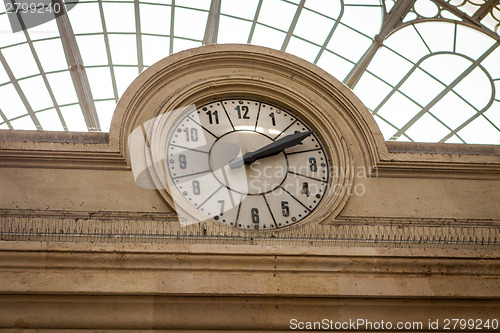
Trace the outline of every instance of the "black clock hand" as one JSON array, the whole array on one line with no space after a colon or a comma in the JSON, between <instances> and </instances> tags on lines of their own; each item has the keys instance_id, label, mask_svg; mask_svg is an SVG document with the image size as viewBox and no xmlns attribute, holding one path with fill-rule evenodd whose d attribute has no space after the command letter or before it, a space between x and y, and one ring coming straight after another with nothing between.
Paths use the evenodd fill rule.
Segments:
<instances>
[{"instance_id":1,"label":"black clock hand","mask_svg":"<svg viewBox=\"0 0 500 333\"><path fill-rule=\"evenodd\" d=\"M245 164L250 164L254 162L258 159L260 159L278 154L284 150L288 148L296 145L303 141L306 137L313 133L313 131L308 131L306 132L300 132L288 135L261 148L253 152L248 152L241 157L236 158L229 162L229 166L233 169L239 168Z\"/></svg>"}]
</instances>

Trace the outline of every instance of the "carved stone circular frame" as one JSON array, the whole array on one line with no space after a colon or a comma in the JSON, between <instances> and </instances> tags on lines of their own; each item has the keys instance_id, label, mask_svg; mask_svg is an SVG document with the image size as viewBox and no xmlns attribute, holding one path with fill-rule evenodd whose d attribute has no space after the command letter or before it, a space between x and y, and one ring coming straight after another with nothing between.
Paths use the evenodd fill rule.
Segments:
<instances>
[{"instance_id":1,"label":"carved stone circular frame","mask_svg":"<svg viewBox=\"0 0 500 333\"><path fill-rule=\"evenodd\" d=\"M347 201L354 176L352 171L353 159L353 146L356 156L360 156L359 151L371 146L364 141L373 140L371 129L375 122L366 124L366 109L348 88L317 67L299 58L275 50L247 45L229 45L212 45L185 51L166 58L149 68L134 81L122 98L118 106L123 112L121 128L125 135L148 120L189 105L200 106L214 101L231 98L256 99L296 113L312 127L323 143L332 172L328 191L318 208L303 221L287 228L297 227L312 222L319 223L327 218L335 218ZM173 207L172 197L167 189L159 191L165 201ZM124 146L126 157L128 152Z\"/></svg>"}]
</instances>

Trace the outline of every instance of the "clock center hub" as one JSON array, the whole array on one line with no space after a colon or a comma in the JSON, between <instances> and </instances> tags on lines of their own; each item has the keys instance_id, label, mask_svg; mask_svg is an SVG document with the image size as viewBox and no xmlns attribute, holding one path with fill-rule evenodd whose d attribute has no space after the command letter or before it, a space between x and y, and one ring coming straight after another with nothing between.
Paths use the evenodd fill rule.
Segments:
<instances>
[{"instance_id":1,"label":"clock center hub","mask_svg":"<svg viewBox=\"0 0 500 333\"><path fill-rule=\"evenodd\" d=\"M276 155L260 159L250 164L246 164L240 168L232 169L228 166L229 161L248 152L252 152L261 148L273 142L269 137L263 134L252 131L242 130L229 133L219 138L214 144L209 155L210 167L214 171L214 175L221 184L232 190L243 194L256 195L267 193L272 191L281 185L285 179L288 172L288 166L287 159L283 152ZM240 148L232 151L231 146Z\"/></svg>"}]
</instances>

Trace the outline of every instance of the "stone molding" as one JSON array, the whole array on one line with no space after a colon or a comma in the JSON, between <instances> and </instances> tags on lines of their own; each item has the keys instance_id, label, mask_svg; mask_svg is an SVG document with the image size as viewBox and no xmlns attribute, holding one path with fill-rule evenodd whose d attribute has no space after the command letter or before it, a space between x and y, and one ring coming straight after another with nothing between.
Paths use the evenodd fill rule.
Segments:
<instances>
[{"instance_id":1,"label":"stone molding","mask_svg":"<svg viewBox=\"0 0 500 333\"><path fill-rule=\"evenodd\" d=\"M488 251L452 250L348 248L331 247L325 248L306 247L187 244L178 245L156 244L143 244L8 242L0 242L0 282L2 293L29 294L67 294L112 295L177 295L208 296L212 295L306 297L414 297L499 299L500 281L497 277L500 266L499 253Z\"/></svg>"}]
</instances>

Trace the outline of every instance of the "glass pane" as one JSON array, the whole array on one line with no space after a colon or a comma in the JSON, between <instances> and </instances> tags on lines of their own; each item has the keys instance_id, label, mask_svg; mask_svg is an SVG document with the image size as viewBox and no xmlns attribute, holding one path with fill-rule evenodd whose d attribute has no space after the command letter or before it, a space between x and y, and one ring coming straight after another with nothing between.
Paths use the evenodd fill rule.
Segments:
<instances>
[{"instance_id":1,"label":"glass pane","mask_svg":"<svg viewBox=\"0 0 500 333\"><path fill-rule=\"evenodd\" d=\"M454 80L462 74L472 63L467 59L461 56L454 54L436 54L426 59L421 63L420 67L428 72L442 82L447 85L451 84Z\"/></svg>"},{"instance_id":2,"label":"glass pane","mask_svg":"<svg viewBox=\"0 0 500 333\"><path fill-rule=\"evenodd\" d=\"M453 45L455 28L455 24L447 22L426 22L424 23L415 24L415 27L423 38L425 42L432 52L445 51L453 52Z\"/></svg>"},{"instance_id":3,"label":"glass pane","mask_svg":"<svg viewBox=\"0 0 500 333\"><path fill-rule=\"evenodd\" d=\"M12 29L8 18L7 15L0 15L0 28L1 34L0 43L0 47L2 47L7 46L27 41L26 40L26 39L23 31L18 32L16 33L12 33Z\"/></svg>"},{"instance_id":4,"label":"glass pane","mask_svg":"<svg viewBox=\"0 0 500 333\"><path fill-rule=\"evenodd\" d=\"M280 49L286 36L286 34L275 29L270 28L257 24L254 32L253 37L251 43L257 45L264 46L276 49Z\"/></svg>"},{"instance_id":5,"label":"glass pane","mask_svg":"<svg viewBox=\"0 0 500 333\"><path fill-rule=\"evenodd\" d=\"M109 40L113 65L137 65L137 46L136 35L111 35L108 36Z\"/></svg>"},{"instance_id":6,"label":"glass pane","mask_svg":"<svg viewBox=\"0 0 500 333\"><path fill-rule=\"evenodd\" d=\"M403 135L401 135L401 136L396 139L397 140L393 140L391 141L402 142L412 142L412 140L410 140L407 136Z\"/></svg>"},{"instance_id":7,"label":"glass pane","mask_svg":"<svg viewBox=\"0 0 500 333\"><path fill-rule=\"evenodd\" d=\"M205 10L209 10L210 8L211 0L194 0L196 1L190 0L176 0L175 3L176 6L180 6L196 8Z\"/></svg>"},{"instance_id":8,"label":"glass pane","mask_svg":"<svg viewBox=\"0 0 500 333\"><path fill-rule=\"evenodd\" d=\"M386 119L394 125L400 128L402 127L416 115L422 109L409 99L404 96L401 93L397 92L379 109L378 114Z\"/></svg>"},{"instance_id":9,"label":"glass pane","mask_svg":"<svg viewBox=\"0 0 500 333\"><path fill-rule=\"evenodd\" d=\"M493 92L494 94L493 88L494 89L493 85L488 76L481 69L477 68L474 70L458 83L458 85L452 89L463 97L479 110L483 108L488 104L494 99Z\"/></svg>"},{"instance_id":10,"label":"glass pane","mask_svg":"<svg viewBox=\"0 0 500 333\"><path fill-rule=\"evenodd\" d=\"M107 54L104 37L103 35L89 35L87 36L76 36L76 38L83 62L85 66L89 66L108 65L108 61Z\"/></svg>"},{"instance_id":11,"label":"glass pane","mask_svg":"<svg viewBox=\"0 0 500 333\"><path fill-rule=\"evenodd\" d=\"M381 0L344 0L344 5L375 5L380 6L380 4ZM386 0L385 0L385 2L389 2Z\"/></svg>"},{"instance_id":12,"label":"glass pane","mask_svg":"<svg viewBox=\"0 0 500 333\"><path fill-rule=\"evenodd\" d=\"M62 131L64 130L61 122L57 113L55 109L50 109L45 111L37 112L36 115L41 125L44 130L57 131Z\"/></svg>"},{"instance_id":13,"label":"glass pane","mask_svg":"<svg viewBox=\"0 0 500 333\"><path fill-rule=\"evenodd\" d=\"M15 77L19 79L25 77L37 74L39 74L38 68L31 51L27 44L20 45L2 49L2 53Z\"/></svg>"},{"instance_id":14,"label":"glass pane","mask_svg":"<svg viewBox=\"0 0 500 333\"><path fill-rule=\"evenodd\" d=\"M368 67L369 71L383 79L394 86L398 84L403 78L411 69L413 67L411 63L402 57L385 47L381 47L377 52Z\"/></svg>"},{"instance_id":15,"label":"glass pane","mask_svg":"<svg viewBox=\"0 0 500 333\"><path fill-rule=\"evenodd\" d=\"M75 34L86 33L96 33L103 32L101 17L98 4L96 3L79 3L70 11L68 13L73 30Z\"/></svg>"},{"instance_id":16,"label":"glass pane","mask_svg":"<svg viewBox=\"0 0 500 333\"><path fill-rule=\"evenodd\" d=\"M392 88L388 85L369 73L365 72L354 89L354 92L369 109L374 110L390 92Z\"/></svg>"},{"instance_id":17,"label":"glass pane","mask_svg":"<svg viewBox=\"0 0 500 333\"><path fill-rule=\"evenodd\" d=\"M105 20L106 28L108 32L136 32L135 23L135 17L134 4L130 3L103 3L103 9Z\"/></svg>"},{"instance_id":18,"label":"glass pane","mask_svg":"<svg viewBox=\"0 0 500 333\"><path fill-rule=\"evenodd\" d=\"M82 111L79 105L73 105L69 106L65 106L60 108L62 114L69 131L83 132L87 132L88 130L87 126L86 126Z\"/></svg>"},{"instance_id":19,"label":"glass pane","mask_svg":"<svg viewBox=\"0 0 500 333\"><path fill-rule=\"evenodd\" d=\"M92 94L94 99L103 99L114 98L113 87L112 85L111 74L109 67L103 67L99 68L87 68L86 70L90 85Z\"/></svg>"},{"instance_id":20,"label":"glass pane","mask_svg":"<svg viewBox=\"0 0 500 333\"><path fill-rule=\"evenodd\" d=\"M297 9L297 5L290 4L283 1L277 0L264 0L258 18L258 22L286 31L288 31L289 28L294 16Z\"/></svg>"},{"instance_id":21,"label":"glass pane","mask_svg":"<svg viewBox=\"0 0 500 333\"><path fill-rule=\"evenodd\" d=\"M434 115L448 126L453 129L457 128L457 127L476 114L476 111L461 99L454 93L450 92L433 107L430 110Z\"/></svg>"},{"instance_id":22,"label":"glass pane","mask_svg":"<svg viewBox=\"0 0 500 333\"><path fill-rule=\"evenodd\" d=\"M136 67L114 67L114 69L117 85L118 92L119 96L121 96L132 82L138 75L138 68Z\"/></svg>"},{"instance_id":23,"label":"glass pane","mask_svg":"<svg viewBox=\"0 0 500 333\"><path fill-rule=\"evenodd\" d=\"M426 113L404 133L415 141L420 142L438 142L451 132L451 131L437 121L437 120L427 113Z\"/></svg>"},{"instance_id":24,"label":"glass pane","mask_svg":"<svg viewBox=\"0 0 500 333\"><path fill-rule=\"evenodd\" d=\"M340 24L337 27L327 47L330 50L350 60L355 62L359 60L364 53L365 53L372 43L372 41L366 37L358 33L351 29Z\"/></svg>"},{"instance_id":25,"label":"glass pane","mask_svg":"<svg viewBox=\"0 0 500 333\"><path fill-rule=\"evenodd\" d=\"M303 9L300 15L296 26L293 32L295 35L303 38L317 44L323 45L334 24L334 21L323 16L317 14L306 9Z\"/></svg>"},{"instance_id":26,"label":"glass pane","mask_svg":"<svg viewBox=\"0 0 500 333\"><path fill-rule=\"evenodd\" d=\"M429 53L427 48L418 34L412 25L406 26L398 30L392 34L384 41L384 45L390 48L394 51L409 59L411 61L415 63L423 57Z\"/></svg>"},{"instance_id":27,"label":"glass pane","mask_svg":"<svg viewBox=\"0 0 500 333\"><path fill-rule=\"evenodd\" d=\"M41 63L42 67L45 72L55 71L68 69L67 62L64 53L63 47L60 38L44 41L34 42L33 44L37 55Z\"/></svg>"},{"instance_id":28,"label":"glass pane","mask_svg":"<svg viewBox=\"0 0 500 333\"><path fill-rule=\"evenodd\" d=\"M219 25L219 29L217 43L221 44L224 43L247 43L251 28L252 24L251 22L245 21L240 19L236 19L221 15Z\"/></svg>"},{"instance_id":29,"label":"glass pane","mask_svg":"<svg viewBox=\"0 0 500 333\"><path fill-rule=\"evenodd\" d=\"M19 81L19 84L25 95L32 109L35 111L47 108L53 106L53 104L44 82L41 76L37 76L35 77Z\"/></svg>"},{"instance_id":30,"label":"glass pane","mask_svg":"<svg viewBox=\"0 0 500 333\"><path fill-rule=\"evenodd\" d=\"M201 41L203 39L208 16L208 13L195 10L176 8L175 11L174 32L175 36L183 37L187 38L196 39Z\"/></svg>"},{"instance_id":31,"label":"glass pane","mask_svg":"<svg viewBox=\"0 0 500 333\"><path fill-rule=\"evenodd\" d=\"M446 10L442 10L441 12L441 16L446 19L458 21L462 20L457 16Z\"/></svg>"},{"instance_id":32,"label":"glass pane","mask_svg":"<svg viewBox=\"0 0 500 333\"><path fill-rule=\"evenodd\" d=\"M245 19L253 20L255 16L256 11L259 0L248 0L242 1L226 0L222 0L221 5L221 13L238 17L247 18Z\"/></svg>"},{"instance_id":33,"label":"glass pane","mask_svg":"<svg viewBox=\"0 0 500 333\"><path fill-rule=\"evenodd\" d=\"M71 77L68 71L65 72L49 74L47 76L50 86L55 96L56 100L59 105L74 103L78 102L77 96L74 87Z\"/></svg>"},{"instance_id":34,"label":"glass pane","mask_svg":"<svg viewBox=\"0 0 500 333\"><path fill-rule=\"evenodd\" d=\"M430 76L421 70L422 69L417 68L404 82L399 90L401 91L421 105L424 106L431 102L445 87L445 86L441 84Z\"/></svg>"},{"instance_id":35,"label":"glass pane","mask_svg":"<svg viewBox=\"0 0 500 333\"><path fill-rule=\"evenodd\" d=\"M320 47L314 45L297 38L292 37L287 47L286 52L295 55L304 59L310 62L313 62L318 54L320 49Z\"/></svg>"},{"instance_id":36,"label":"glass pane","mask_svg":"<svg viewBox=\"0 0 500 333\"><path fill-rule=\"evenodd\" d=\"M147 65L151 65L160 60L168 56L169 54L169 47L170 41L169 37L159 37L143 35L142 38L143 64Z\"/></svg>"},{"instance_id":37,"label":"glass pane","mask_svg":"<svg viewBox=\"0 0 500 333\"><path fill-rule=\"evenodd\" d=\"M484 114L489 120L499 128L500 128L500 100L499 100L492 102L492 105Z\"/></svg>"},{"instance_id":38,"label":"glass pane","mask_svg":"<svg viewBox=\"0 0 500 333\"><path fill-rule=\"evenodd\" d=\"M0 108L4 114L8 118L6 119L11 119L28 113L23 103L12 84L8 84L0 87L0 96L3 96L0 99Z\"/></svg>"},{"instance_id":39,"label":"glass pane","mask_svg":"<svg viewBox=\"0 0 500 333\"><path fill-rule=\"evenodd\" d=\"M382 22L382 18L383 12L381 7L355 6L344 6L344 12L342 16L341 22L372 38L379 33Z\"/></svg>"},{"instance_id":40,"label":"glass pane","mask_svg":"<svg viewBox=\"0 0 500 333\"><path fill-rule=\"evenodd\" d=\"M146 33L168 35L170 34L171 16L171 6L166 6L142 4L140 6L141 32Z\"/></svg>"},{"instance_id":41,"label":"glass pane","mask_svg":"<svg viewBox=\"0 0 500 333\"><path fill-rule=\"evenodd\" d=\"M375 114L375 119L378 126L385 140L389 140L397 131L397 129L392 126L385 121L379 116Z\"/></svg>"},{"instance_id":42,"label":"glass pane","mask_svg":"<svg viewBox=\"0 0 500 333\"><path fill-rule=\"evenodd\" d=\"M497 47L486 59L481 62L481 65L484 66L493 79L497 79L500 78L500 47Z\"/></svg>"},{"instance_id":43,"label":"glass pane","mask_svg":"<svg viewBox=\"0 0 500 333\"><path fill-rule=\"evenodd\" d=\"M328 72L340 81L342 81L351 70L353 66L353 64L328 51L324 51L317 63L317 65Z\"/></svg>"},{"instance_id":44,"label":"glass pane","mask_svg":"<svg viewBox=\"0 0 500 333\"><path fill-rule=\"evenodd\" d=\"M427 18L431 18L435 16L439 13L439 9L437 5L433 2L429 0L417 0L414 5L414 8L417 13L422 16Z\"/></svg>"},{"instance_id":45,"label":"glass pane","mask_svg":"<svg viewBox=\"0 0 500 333\"><path fill-rule=\"evenodd\" d=\"M106 132L108 132L110 128L112 117L115 110L116 104L114 101L96 101L95 104L96 109L101 127L101 131Z\"/></svg>"},{"instance_id":46,"label":"glass pane","mask_svg":"<svg viewBox=\"0 0 500 333\"><path fill-rule=\"evenodd\" d=\"M182 51L188 49L198 47L202 45L201 42L197 42L183 39L177 38L175 38L173 42L174 42L173 47L173 51L174 53Z\"/></svg>"},{"instance_id":47,"label":"glass pane","mask_svg":"<svg viewBox=\"0 0 500 333\"><path fill-rule=\"evenodd\" d=\"M470 143L487 144L500 144L500 132L495 129L484 117L480 116L469 124L459 132L458 131L458 135L463 138L466 142Z\"/></svg>"},{"instance_id":48,"label":"glass pane","mask_svg":"<svg viewBox=\"0 0 500 333\"><path fill-rule=\"evenodd\" d=\"M36 127L33 122L31 118L32 117L26 116L23 117L15 120L12 120L11 123L12 127L16 130L36 130Z\"/></svg>"},{"instance_id":49,"label":"glass pane","mask_svg":"<svg viewBox=\"0 0 500 333\"><path fill-rule=\"evenodd\" d=\"M0 66L0 85L4 83L9 82L10 80L3 66Z\"/></svg>"},{"instance_id":50,"label":"glass pane","mask_svg":"<svg viewBox=\"0 0 500 333\"><path fill-rule=\"evenodd\" d=\"M461 53L475 59L479 58L485 51L493 45L494 41L492 38L474 29L461 25L457 25L457 31L456 52Z\"/></svg>"},{"instance_id":51,"label":"glass pane","mask_svg":"<svg viewBox=\"0 0 500 333\"><path fill-rule=\"evenodd\" d=\"M329 1L321 0L306 0L305 7L313 10L337 20L341 12L342 4L340 0L327 0Z\"/></svg>"}]
</instances>

